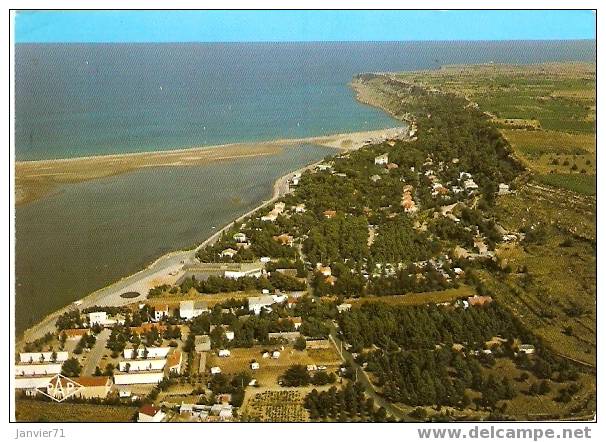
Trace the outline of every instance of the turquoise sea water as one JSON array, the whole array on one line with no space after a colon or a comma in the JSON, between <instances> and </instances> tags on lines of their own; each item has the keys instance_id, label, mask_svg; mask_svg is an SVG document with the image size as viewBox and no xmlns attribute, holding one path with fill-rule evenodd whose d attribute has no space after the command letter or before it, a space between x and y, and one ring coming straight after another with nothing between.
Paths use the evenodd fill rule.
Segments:
<instances>
[{"instance_id":1,"label":"turquoise sea water","mask_svg":"<svg viewBox=\"0 0 606 442\"><path fill-rule=\"evenodd\" d=\"M394 126L396 122L384 113L356 102L347 84L359 72L433 69L442 64L493 62L525 63L568 60L594 60L595 41L571 42L497 42L209 44L17 45L15 57L16 91L15 139L17 160L29 160L166 149L375 129ZM20 332L54 310L139 269L165 252L198 243L213 233L212 225L219 227L253 207L270 195L273 181L285 173L335 152L331 149L307 146L287 149L279 155L241 159L196 167L150 169L61 187L58 193L16 208L16 330Z\"/></svg>"}]
</instances>

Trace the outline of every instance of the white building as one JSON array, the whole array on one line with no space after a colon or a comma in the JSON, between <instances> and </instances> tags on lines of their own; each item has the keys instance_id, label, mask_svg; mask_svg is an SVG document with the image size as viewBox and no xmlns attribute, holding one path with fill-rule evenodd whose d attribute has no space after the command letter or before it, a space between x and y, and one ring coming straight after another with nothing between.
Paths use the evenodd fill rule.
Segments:
<instances>
[{"instance_id":1,"label":"white building","mask_svg":"<svg viewBox=\"0 0 606 442\"><path fill-rule=\"evenodd\" d=\"M375 157L374 160L374 164L377 165L384 165L388 164L389 160L388 159L388 154L386 153Z\"/></svg>"},{"instance_id":2,"label":"white building","mask_svg":"<svg viewBox=\"0 0 606 442\"><path fill-rule=\"evenodd\" d=\"M221 349L220 351L219 349L218 356L221 357L228 357L232 354L231 353L229 350L225 349Z\"/></svg>"},{"instance_id":3,"label":"white building","mask_svg":"<svg viewBox=\"0 0 606 442\"><path fill-rule=\"evenodd\" d=\"M221 368L217 366L213 367L211 367L210 371L212 375L216 374L220 374L221 372Z\"/></svg>"},{"instance_id":4,"label":"white building","mask_svg":"<svg viewBox=\"0 0 606 442\"><path fill-rule=\"evenodd\" d=\"M98 311L96 312L91 312L88 314L90 327L91 326L96 325L106 326L104 325L108 324L108 320L107 313L103 311Z\"/></svg>"},{"instance_id":5,"label":"white building","mask_svg":"<svg viewBox=\"0 0 606 442\"><path fill-rule=\"evenodd\" d=\"M498 194L501 195L505 195L509 193L510 193L510 186L504 183L500 183L498 187Z\"/></svg>"},{"instance_id":6,"label":"white building","mask_svg":"<svg viewBox=\"0 0 606 442\"><path fill-rule=\"evenodd\" d=\"M257 362L253 362L249 365L251 366L251 370L258 370L260 368L260 364Z\"/></svg>"},{"instance_id":7,"label":"white building","mask_svg":"<svg viewBox=\"0 0 606 442\"><path fill-rule=\"evenodd\" d=\"M138 417L137 422L162 422L165 417L165 413L161 411L161 409L156 407L152 405L143 405L138 412Z\"/></svg>"},{"instance_id":8,"label":"white building","mask_svg":"<svg viewBox=\"0 0 606 442\"><path fill-rule=\"evenodd\" d=\"M236 279L241 278L246 276L259 278L263 273L263 266L261 262L255 262L251 263L239 263L236 265L227 267L224 272L224 276L227 278Z\"/></svg>"},{"instance_id":9,"label":"white building","mask_svg":"<svg viewBox=\"0 0 606 442\"><path fill-rule=\"evenodd\" d=\"M157 359L166 358L172 347L139 347L137 350L137 354L136 359ZM125 359L133 359L134 349L128 348L123 350L123 355Z\"/></svg>"},{"instance_id":10,"label":"white building","mask_svg":"<svg viewBox=\"0 0 606 442\"><path fill-rule=\"evenodd\" d=\"M124 385L147 384L156 384L160 382L164 377L164 371L141 371L143 372L125 373L114 373L114 383L117 385Z\"/></svg>"},{"instance_id":11,"label":"white building","mask_svg":"<svg viewBox=\"0 0 606 442\"><path fill-rule=\"evenodd\" d=\"M225 334L225 336L228 341L232 341L235 337L235 335L233 331L226 331Z\"/></svg>"},{"instance_id":12,"label":"white building","mask_svg":"<svg viewBox=\"0 0 606 442\"><path fill-rule=\"evenodd\" d=\"M231 249L233 248L228 248L224 250L220 253L221 258L222 257L227 257L232 258L237 254L237 250Z\"/></svg>"},{"instance_id":13,"label":"white building","mask_svg":"<svg viewBox=\"0 0 606 442\"><path fill-rule=\"evenodd\" d=\"M169 310L168 305L166 305L162 307L159 306L155 308L154 314L154 318L155 322L158 322L165 318L169 316Z\"/></svg>"},{"instance_id":14,"label":"white building","mask_svg":"<svg viewBox=\"0 0 606 442\"><path fill-rule=\"evenodd\" d=\"M133 359L126 361L121 361L119 364L119 371L124 372L129 372L152 371L163 370L167 362L167 359Z\"/></svg>"},{"instance_id":15,"label":"white building","mask_svg":"<svg viewBox=\"0 0 606 442\"><path fill-rule=\"evenodd\" d=\"M209 311L207 303L202 301L197 301L189 300L187 301L181 301L180 303L179 312L180 318L190 320L204 313Z\"/></svg>"},{"instance_id":16,"label":"white building","mask_svg":"<svg viewBox=\"0 0 606 442\"><path fill-rule=\"evenodd\" d=\"M56 353L53 357L53 352L28 352L20 353L19 358L21 363L28 364L34 363L55 362L63 362L67 360L69 356L69 353L65 351L54 352Z\"/></svg>"},{"instance_id":17,"label":"white building","mask_svg":"<svg viewBox=\"0 0 606 442\"><path fill-rule=\"evenodd\" d=\"M246 234L242 233L243 232L239 232L233 235L233 239L238 243L245 243L247 242L247 238Z\"/></svg>"},{"instance_id":18,"label":"white building","mask_svg":"<svg viewBox=\"0 0 606 442\"><path fill-rule=\"evenodd\" d=\"M62 363L48 364L20 364L15 366L15 372L16 376L30 376L49 375L53 375L61 373Z\"/></svg>"},{"instance_id":19,"label":"white building","mask_svg":"<svg viewBox=\"0 0 606 442\"><path fill-rule=\"evenodd\" d=\"M254 313L255 315L259 315L262 309L270 309L270 306L274 304L275 302L272 296L265 295L258 297L249 297L248 300L249 311Z\"/></svg>"}]
</instances>

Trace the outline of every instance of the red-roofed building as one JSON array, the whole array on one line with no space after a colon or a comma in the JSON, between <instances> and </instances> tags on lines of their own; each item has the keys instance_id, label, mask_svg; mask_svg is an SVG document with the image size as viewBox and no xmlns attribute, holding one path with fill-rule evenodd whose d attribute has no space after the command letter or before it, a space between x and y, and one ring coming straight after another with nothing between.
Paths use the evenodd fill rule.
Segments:
<instances>
[{"instance_id":1,"label":"red-roofed building","mask_svg":"<svg viewBox=\"0 0 606 442\"><path fill-rule=\"evenodd\" d=\"M148 404L141 406L138 412L138 417L137 422L161 422L165 417L165 413L161 411L161 409L153 405Z\"/></svg>"}]
</instances>

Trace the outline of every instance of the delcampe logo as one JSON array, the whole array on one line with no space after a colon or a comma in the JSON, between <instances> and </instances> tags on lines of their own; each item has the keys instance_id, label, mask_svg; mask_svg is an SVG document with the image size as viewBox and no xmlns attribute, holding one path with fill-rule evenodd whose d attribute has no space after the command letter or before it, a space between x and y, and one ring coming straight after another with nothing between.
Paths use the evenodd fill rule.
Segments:
<instances>
[{"instance_id":1,"label":"delcampe logo","mask_svg":"<svg viewBox=\"0 0 606 442\"><path fill-rule=\"evenodd\" d=\"M57 402L61 402L79 392L84 388L82 385L67 377L60 374L58 374L51 378L45 386L38 387L36 390Z\"/></svg>"}]
</instances>

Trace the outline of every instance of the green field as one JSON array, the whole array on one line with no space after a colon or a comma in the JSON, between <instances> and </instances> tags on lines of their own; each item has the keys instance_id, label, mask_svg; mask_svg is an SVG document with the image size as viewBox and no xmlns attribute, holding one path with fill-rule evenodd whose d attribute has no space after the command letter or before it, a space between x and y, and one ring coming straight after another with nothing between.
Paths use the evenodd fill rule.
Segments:
<instances>
[{"instance_id":1,"label":"green field","mask_svg":"<svg viewBox=\"0 0 606 442\"><path fill-rule=\"evenodd\" d=\"M431 87L463 95L493 117L494 121L511 144L519 160L531 171L535 173L538 182L588 195L595 195L595 184L596 145L595 134L595 65L588 63L552 63L548 64L517 66L491 64L471 66L447 66L437 70L399 74L398 77Z\"/></svg>"}]
</instances>

